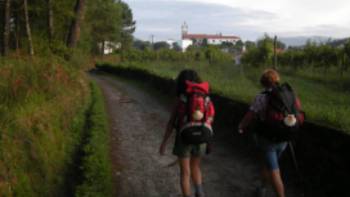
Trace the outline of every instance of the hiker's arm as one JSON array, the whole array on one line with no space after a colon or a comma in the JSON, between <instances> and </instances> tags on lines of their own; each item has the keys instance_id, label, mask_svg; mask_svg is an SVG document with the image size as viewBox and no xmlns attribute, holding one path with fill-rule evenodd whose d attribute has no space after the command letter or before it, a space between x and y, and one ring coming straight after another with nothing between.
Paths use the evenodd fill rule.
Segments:
<instances>
[{"instance_id":1,"label":"hiker's arm","mask_svg":"<svg viewBox=\"0 0 350 197\"><path fill-rule=\"evenodd\" d=\"M244 116L240 123L238 127L240 133L243 133L248 126L253 120L255 117L255 113L253 111L249 110Z\"/></svg>"},{"instance_id":2,"label":"hiker's arm","mask_svg":"<svg viewBox=\"0 0 350 197\"><path fill-rule=\"evenodd\" d=\"M249 108L248 112L245 114L238 127L238 129L239 133L243 133L245 130L255 118L257 114L263 110L263 106L264 106L266 102L266 98L264 95L258 94L255 98L250 107Z\"/></svg>"},{"instance_id":3,"label":"hiker's arm","mask_svg":"<svg viewBox=\"0 0 350 197\"><path fill-rule=\"evenodd\" d=\"M169 120L167 124L166 131L165 131L163 139L161 144L160 149L159 151L161 155L164 154L166 145L173 131L174 124L176 119L177 108L177 104L174 105L176 106L174 106Z\"/></svg>"}]
</instances>

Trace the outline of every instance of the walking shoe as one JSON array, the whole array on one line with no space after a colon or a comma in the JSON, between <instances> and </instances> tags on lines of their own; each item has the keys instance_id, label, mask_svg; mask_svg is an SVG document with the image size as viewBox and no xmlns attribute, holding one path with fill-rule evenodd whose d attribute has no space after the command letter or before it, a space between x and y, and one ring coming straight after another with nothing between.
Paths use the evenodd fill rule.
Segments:
<instances>
[{"instance_id":1,"label":"walking shoe","mask_svg":"<svg viewBox=\"0 0 350 197\"><path fill-rule=\"evenodd\" d=\"M204 193L202 184L198 184L200 185L194 185L195 193L195 197L204 197L205 196Z\"/></svg>"}]
</instances>

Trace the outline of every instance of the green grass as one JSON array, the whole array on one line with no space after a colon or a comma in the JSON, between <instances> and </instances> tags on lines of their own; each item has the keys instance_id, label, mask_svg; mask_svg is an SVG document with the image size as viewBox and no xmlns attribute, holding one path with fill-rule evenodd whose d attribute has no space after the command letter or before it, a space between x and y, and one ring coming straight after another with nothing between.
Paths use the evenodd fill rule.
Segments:
<instances>
[{"instance_id":1,"label":"green grass","mask_svg":"<svg viewBox=\"0 0 350 197\"><path fill-rule=\"evenodd\" d=\"M350 84L348 74L350 73L345 73L344 77L340 77L336 72L328 72L326 75L323 70L300 70L291 72L290 70L282 69L281 74L282 81L290 83L294 88L302 101L303 109L307 115L307 120L314 123L340 129L346 132L350 132L350 118L350 109L349 105L350 97L350 92L347 88L346 84ZM165 78L175 79L180 70L187 68L191 68L199 72L200 76L205 80L210 81L213 92L230 98L237 101L248 103L252 101L257 93L262 90L259 81L260 75L263 69L240 66L236 66L232 63L211 65L205 62L125 62L112 65L121 68L132 68L140 69Z\"/></svg>"},{"instance_id":2,"label":"green grass","mask_svg":"<svg viewBox=\"0 0 350 197\"><path fill-rule=\"evenodd\" d=\"M72 154L79 145L82 131L85 123L85 111L88 105L89 88L83 73L77 69L71 67L70 63L56 57L46 58L34 58L18 57L14 58L0 59L0 176L0 196L67 196L67 189L66 180L69 168L72 164Z\"/></svg>"},{"instance_id":3,"label":"green grass","mask_svg":"<svg viewBox=\"0 0 350 197\"><path fill-rule=\"evenodd\" d=\"M85 197L89 196L94 197L105 197L112 196L112 178L111 163L109 155L109 132L106 112L104 104L104 100L100 90L95 83L91 83L92 96L92 100L91 107L88 114L87 141L83 148L83 154L82 163L81 167L83 172L83 180L81 184L77 186L76 192L76 196L80 196Z\"/></svg>"}]
</instances>

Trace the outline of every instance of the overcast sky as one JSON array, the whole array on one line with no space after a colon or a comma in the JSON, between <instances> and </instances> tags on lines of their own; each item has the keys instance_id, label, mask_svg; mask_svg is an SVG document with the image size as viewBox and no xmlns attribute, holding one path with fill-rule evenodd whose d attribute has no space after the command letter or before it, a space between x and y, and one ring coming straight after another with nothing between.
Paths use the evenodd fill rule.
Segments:
<instances>
[{"instance_id":1,"label":"overcast sky","mask_svg":"<svg viewBox=\"0 0 350 197\"><path fill-rule=\"evenodd\" d=\"M243 39L255 40L263 35L264 32L284 37L289 36L324 36L336 38L350 37L350 0L124 0L132 9L137 24L136 27L135 37L150 41L151 34L155 36L155 40L165 40L170 39L179 40L181 31L180 27L185 20L188 24L190 33L220 33L239 36Z\"/></svg>"}]
</instances>

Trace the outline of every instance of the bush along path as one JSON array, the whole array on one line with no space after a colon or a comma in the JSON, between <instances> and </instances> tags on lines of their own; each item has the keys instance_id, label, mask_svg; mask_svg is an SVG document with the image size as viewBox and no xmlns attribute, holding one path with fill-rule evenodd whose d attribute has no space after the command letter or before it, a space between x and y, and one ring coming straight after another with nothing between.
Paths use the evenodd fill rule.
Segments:
<instances>
[{"instance_id":1,"label":"bush along path","mask_svg":"<svg viewBox=\"0 0 350 197\"><path fill-rule=\"evenodd\" d=\"M116 196L123 197L181 197L179 182L179 171L178 166L167 167L167 165L176 159L171 153L172 143L169 143L166 156L161 157L158 153L158 148L160 144L169 113L169 106L164 104L164 100L159 100L159 94L155 97L155 92L142 84L137 84L111 76L99 73L93 75L97 83L101 88L105 96L111 131L110 136L113 182ZM203 158L204 189L207 196L212 197L248 197L253 196L255 189L259 182L259 169L253 149L244 138L235 137L232 133L233 128L223 128L217 127L215 139L213 143L213 152L209 155ZM287 184L286 188L288 197L300 196L294 186L294 182L284 175L285 180ZM273 196L271 188L268 196Z\"/></svg>"}]
</instances>

